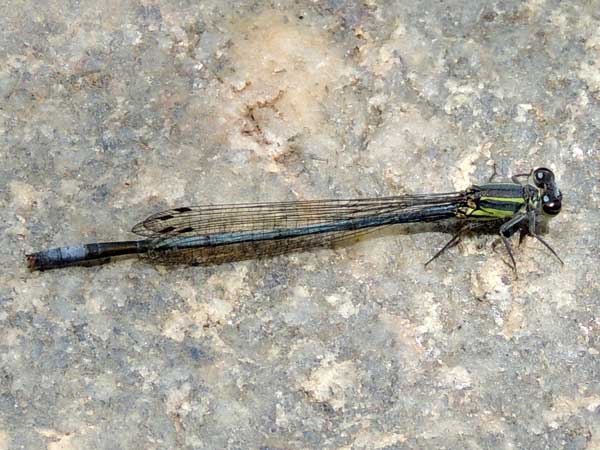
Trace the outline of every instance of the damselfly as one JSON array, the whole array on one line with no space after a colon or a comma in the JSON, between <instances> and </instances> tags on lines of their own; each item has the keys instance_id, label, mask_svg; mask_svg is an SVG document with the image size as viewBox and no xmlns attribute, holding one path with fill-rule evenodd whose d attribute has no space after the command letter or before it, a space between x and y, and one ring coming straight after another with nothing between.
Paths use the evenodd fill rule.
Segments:
<instances>
[{"instance_id":1,"label":"damselfly","mask_svg":"<svg viewBox=\"0 0 600 450\"><path fill-rule=\"evenodd\" d=\"M476 184L463 191L437 194L423 194L377 198L195 206L175 208L155 214L135 226L132 231L145 238L140 240L85 244L80 246L55 248L27 255L28 266L32 270L44 270L76 265L88 266L108 262L112 258L133 255L144 257L158 264L213 264L244 259L275 255L330 244L383 227L395 224L434 222L455 219L458 224L456 233L448 243L430 259L427 263L458 242L462 233L483 224L496 230L505 246L514 270L516 266L509 238L517 232L535 237L562 262L556 253L536 232L540 219L557 215L561 209L562 194L558 188L552 170L539 168L527 173L513 176L511 182ZM519 181L527 178L526 185Z\"/></svg>"}]
</instances>

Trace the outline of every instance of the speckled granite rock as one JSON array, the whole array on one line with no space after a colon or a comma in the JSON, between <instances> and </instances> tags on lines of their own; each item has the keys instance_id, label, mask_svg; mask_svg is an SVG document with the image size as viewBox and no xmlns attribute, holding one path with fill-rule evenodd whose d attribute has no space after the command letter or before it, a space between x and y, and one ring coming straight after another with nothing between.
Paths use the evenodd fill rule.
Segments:
<instances>
[{"instance_id":1,"label":"speckled granite rock","mask_svg":"<svg viewBox=\"0 0 600 450\"><path fill-rule=\"evenodd\" d=\"M0 449L465 449L600 449L600 294L599 285L600 9L597 1L326 1L240 2L136 1L90 2L22 0L0 5L0 264ZM515 251L521 274L514 277L490 236L472 236L426 269L422 265L449 237L439 233L407 233L405 228L370 237L352 246L206 268L153 266L133 260L100 267L28 273L23 254L51 246L131 237L127 229L150 213L175 205L245 201L368 196L461 189L490 175L493 163L504 177L542 164L554 169L565 196L563 213L552 222L547 238L567 263L562 268L541 245L529 239Z\"/></svg>"}]
</instances>

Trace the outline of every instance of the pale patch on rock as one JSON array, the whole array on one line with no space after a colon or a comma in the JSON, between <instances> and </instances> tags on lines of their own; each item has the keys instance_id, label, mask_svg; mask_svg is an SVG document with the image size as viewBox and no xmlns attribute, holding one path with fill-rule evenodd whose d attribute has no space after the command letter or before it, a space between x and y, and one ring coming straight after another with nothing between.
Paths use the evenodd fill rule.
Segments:
<instances>
[{"instance_id":1,"label":"pale patch on rock","mask_svg":"<svg viewBox=\"0 0 600 450\"><path fill-rule=\"evenodd\" d=\"M188 333L192 336L199 336L205 334L210 328L226 323L242 293L246 289L244 281L247 269L244 267L232 273L228 272L230 283L225 282L222 275L213 275L206 283L207 288L212 295L206 295L203 302L199 301L196 287L187 282L178 282L174 290L185 300L187 307L186 311L174 311L163 325L163 335L178 342L182 342Z\"/></svg>"},{"instance_id":2,"label":"pale patch on rock","mask_svg":"<svg viewBox=\"0 0 600 450\"><path fill-rule=\"evenodd\" d=\"M231 24L232 40L228 55L235 69L225 80L232 89L222 91L220 112L229 125L230 147L249 148L274 160L270 171L277 171L277 162L292 152L288 141L294 136L305 131L327 135L322 105L332 90L343 84L352 74L352 69L346 63L342 50L333 45L328 34L318 27L285 17L279 12L271 10L256 16L236 20Z\"/></svg>"},{"instance_id":3,"label":"pale patch on rock","mask_svg":"<svg viewBox=\"0 0 600 450\"><path fill-rule=\"evenodd\" d=\"M427 333L434 333L443 329L443 325L440 320L438 308L439 308L439 304L434 302L434 296L432 292L423 292L420 296L419 302L427 313L423 320L422 324L416 327L417 333L421 335Z\"/></svg>"},{"instance_id":4,"label":"pale patch on rock","mask_svg":"<svg viewBox=\"0 0 600 450\"><path fill-rule=\"evenodd\" d=\"M249 293L249 289L246 280L248 273L248 267L245 265L238 264L231 270L223 271L210 277L207 282L207 285L211 287L212 289L217 290L222 294L222 298L227 301L233 303L239 301L240 297Z\"/></svg>"},{"instance_id":5,"label":"pale patch on rock","mask_svg":"<svg viewBox=\"0 0 600 450\"><path fill-rule=\"evenodd\" d=\"M11 181L9 185L12 198L12 208L18 210L31 210L35 205L40 203L44 198L45 196L43 192L38 190L32 185L19 181Z\"/></svg>"},{"instance_id":6,"label":"pale patch on rock","mask_svg":"<svg viewBox=\"0 0 600 450\"><path fill-rule=\"evenodd\" d=\"M501 302L509 302L512 298L511 286L503 282L503 278L510 269L500 261L496 260L501 256L492 254L484 261L484 264L479 271L472 273L471 280L471 291L476 298L483 299L496 303Z\"/></svg>"},{"instance_id":7,"label":"pale patch on rock","mask_svg":"<svg viewBox=\"0 0 600 450\"><path fill-rule=\"evenodd\" d=\"M357 379L356 369L351 361L347 361L339 363L328 360L324 360L321 366L313 371L308 378L301 383L300 387L303 391L307 392L312 399L317 402L324 402L330 404L333 409L339 409L345 406L346 400L346 391L356 385Z\"/></svg>"},{"instance_id":8,"label":"pale patch on rock","mask_svg":"<svg viewBox=\"0 0 600 450\"><path fill-rule=\"evenodd\" d=\"M275 422L278 427L285 427L287 426L289 422L289 418L287 412L286 412L284 407L279 403L277 403L275 409L276 407L275 414Z\"/></svg>"},{"instance_id":9,"label":"pale patch on rock","mask_svg":"<svg viewBox=\"0 0 600 450\"><path fill-rule=\"evenodd\" d=\"M505 320L502 330L500 334L507 340L513 337L514 334L525 327L527 323L521 305L514 303L510 312Z\"/></svg>"},{"instance_id":10,"label":"pale patch on rock","mask_svg":"<svg viewBox=\"0 0 600 450\"><path fill-rule=\"evenodd\" d=\"M543 12L547 12L546 7L545 9L546 1L547 0L529 0L526 2L526 6L532 13Z\"/></svg>"},{"instance_id":11,"label":"pale patch on rock","mask_svg":"<svg viewBox=\"0 0 600 450\"><path fill-rule=\"evenodd\" d=\"M543 411L542 416L544 420L551 428L555 429L559 427L572 416L579 414L581 409L585 409L590 412L594 412L600 405L600 396L596 395L593 395L588 397L578 397L570 398L563 396L558 397L553 403L553 405L551 409Z\"/></svg>"},{"instance_id":12,"label":"pale patch on rock","mask_svg":"<svg viewBox=\"0 0 600 450\"><path fill-rule=\"evenodd\" d=\"M193 323L192 317L186 312L181 312L173 312L163 325L162 330L162 335L171 339L177 342L181 342L184 340L186 331L188 330Z\"/></svg>"},{"instance_id":13,"label":"pale patch on rock","mask_svg":"<svg viewBox=\"0 0 600 450\"><path fill-rule=\"evenodd\" d=\"M10 438L7 432L0 430L0 450L8 450L9 448L10 442Z\"/></svg>"},{"instance_id":14,"label":"pale patch on rock","mask_svg":"<svg viewBox=\"0 0 600 450\"><path fill-rule=\"evenodd\" d=\"M381 167L388 178L402 179L404 187L423 192L423 182L419 178L419 173L427 173L419 170L420 165L426 165L430 167L431 161L421 157L413 157L415 167L414 172L415 176L409 177L400 168L405 166L407 157L416 153L415 149L422 149L434 143L441 135L445 135L447 131L447 123L435 116L427 118L413 105L403 104L390 114L384 116L384 120L377 128L369 142L366 154L369 164L375 167Z\"/></svg>"},{"instance_id":15,"label":"pale patch on rock","mask_svg":"<svg viewBox=\"0 0 600 450\"><path fill-rule=\"evenodd\" d=\"M304 286L296 286L291 289L291 294L287 300L287 307L283 315L283 319L287 324L295 326L300 326L312 320L318 307L318 304L312 300L312 295L308 288Z\"/></svg>"},{"instance_id":16,"label":"pale patch on rock","mask_svg":"<svg viewBox=\"0 0 600 450\"><path fill-rule=\"evenodd\" d=\"M589 57L584 59L581 63L578 73L578 76L586 83L596 99L600 99L600 32L597 26L593 26L589 29L594 30L592 35L586 40L585 44Z\"/></svg>"},{"instance_id":17,"label":"pale patch on rock","mask_svg":"<svg viewBox=\"0 0 600 450\"><path fill-rule=\"evenodd\" d=\"M491 145L489 142L473 148L469 148L462 158L457 162L456 166L458 170L452 172L452 180L456 189L465 189L473 183L472 177L476 167L474 163L483 155L489 157Z\"/></svg>"},{"instance_id":18,"label":"pale patch on rock","mask_svg":"<svg viewBox=\"0 0 600 450\"><path fill-rule=\"evenodd\" d=\"M579 145L575 144L571 146L571 153L573 158L582 161L584 160L585 152Z\"/></svg>"},{"instance_id":19,"label":"pale patch on rock","mask_svg":"<svg viewBox=\"0 0 600 450\"><path fill-rule=\"evenodd\" d=\"M560 7L550 13L550 21L553 26L557 28L560 33L564 35L568 31L569 25L568 21L568 17Z\"/></svg>"},{"instance_id":20,"label":"pale patch on rock","mask_svg":"<svg viewBox=\"0 0 600 450\"><path fill-rule=\"evenodd\" d=\"M60 181L60 194L61 198L71 198L78 194L82 187L82 184L76 180L72 179L64 179Z\"/></svg>"},{"instance_id":21,"label":"pale patch on rock","mask_svg":"<svg viewBox=\"0 0 600 450\"><path fill-rule=\"evenodd\" d=\"M439 376L440 382L443 386L459 390L470 388L472 384L472 378L468 371L464 367L460 366L456 366L449 369L442 370Z\"/></svg>"},{"instance_id":22,"label":"pale patch on rock","mask_svg":"<svg viewBox=\"0 0 600 450\"><path fill-rule=\"evenodd\" d=\"M533 108L534 107L530 104L521 104L517 105L517 114L515 118L515 122L522 123L526 122L528 118L528 114Z\"/></svg>"},{"instance_id":23,"label":"pale patch on rock","mask_svg":"<svg viewBox=\"0 0 600 450\"><path fill-rule=\"evenodd\" d=\"M183 383L182 385L176 388L169 390L165 404L167 413L171 415L176 415L179 417L185 417L189 413L190 409L189 395L191 391L191 387L189 383Z\"/></svg>"},{"instance_id":24,"label":"pale patch on rock","mask_svg":"<svg viewBox=\"0 0 600 450\"><path fill-rule=\"evenodd\" d=\"M452 114L454 110L456 110L464 106L468 106L472 104L473 100L476 96L478 91L475 87L468 84L459 84L453 80L448 80L445 85L450 93L446 102L444 109L447 114Z\"/></svg>"},{"instance_id":25,"label":"pale patch on rock","mask_svg":"<svg viewBox=\"0 0 600 450\"><path fill-rule=\"evenodd\" d=\"M593 61L585 61L581 63L578 73L579 78L581 78L588 86L591 91L596 95L600 90L600 61L595 60ZM598 95L594 96L598 98Z\"/></svg>"},{"instance_id":26,"label":"pale patch on rock","mask_svg":"<svg viewBox=\"0 0 600 450\"><path fill-rule=\"evenodd\" d=\"M386 77L392 71L401 68L408 72L407 76L419 90L424 90L424 84L436 79L444 70L444 61L436 55L432 48L430 39L425 37L415 28L408 30L403 22L397 19L394 30L385 42L373 39L368 32L360 30L359 35L364 39L364 44L359 47L358 52L359 64L370 70L378 77ZM413 76L417 73L427 73L432 75L424 80L420 77Z\"/></svg>"},{"instance_id":27,"label":"pale patch on rock","mask_svg":"<svg viewBox=\"0 0 600 450\"><path fill-rule=\"evenodd\" d=\"M141 203L150 200L160 199L165 201L172 206L185 195L186 180L182 177L175 177L159 165L148 164L143 166L138 175L137 181L132 189L130 201L133 203Z\"/></svg>"},{"instance_id":28,"label":"pale patch on rock","mask_svg":"<svg viewBox=\"0 0 600 450\"><path fill-rule=\"evenodd\" d=\"M73 442L74 437L75 439L75 434L71 433L65 433L50 429L37 429L38 433L43 436L49 440L47 447L48 450L78 450L80 447Z\"/></svg>"},{"instance_id":29,"label":"pale patch on rock","mask_svg":"<svg viewBox=\"0 0 600 450\"><path fill-rule=\"evenodd\" d=\"M341 447L340 450L376 449L391 448L405 442L407 438L404 434L398 433L384 433L386 432L379 433L371 431L367 429L368 430L362 430L354 436L354 440L351 445Z\"/></svg>"},{"instance_id":30,"label":"pale patch on rock","mask_svg":"<svg viewBox=\"0 0 600 450\"><path fill-rule=\"evenodd\" d=\"M417 366L424 355L424 348L419 342L417 338L420 334L415 325L409 320L399 316L386 313L382 313L378 317L384 329L391 334L395 336L400 348L399 355L407 368L413 368Z\"/></svg>"},{"instance_id":31,"label":"pale patch on rock","mask_svg":"<svg viewBox=\"0 0 600 450\"><path fill-rule=\"evenodd\" d=\"M599 27L594 27L593 29L592 27L593 33L586 41L585 45L586 49L594 49L600 51L600 29L597 28Z\"/></svg>"},{"instance_id":32,"label":"pale patch on rock","mask_svg":"<svg viewBox=\"0 0 600 450\"><path fill-rule=\"evenodd\" d=\"M336 307L339 315L346 319L358 313L358 308L354 305L348 295L343 296L337 293L327 296L325 300L331 305Z\"/></svg>"}]
</instances>

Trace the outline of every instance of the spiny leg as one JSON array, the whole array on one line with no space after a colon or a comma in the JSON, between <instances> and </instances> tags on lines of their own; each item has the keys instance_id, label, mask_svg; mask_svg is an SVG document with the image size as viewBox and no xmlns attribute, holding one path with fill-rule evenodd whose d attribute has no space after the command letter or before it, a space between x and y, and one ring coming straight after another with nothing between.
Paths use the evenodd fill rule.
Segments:
<instances>
[{"instance_id":1,"label":"spiny leg","mask_svg":"<svg viewBox=\"0 0 600 450\"><path fill-rule=\"evenodd\" d=\"M514 272L517 273L517 269L516 262L513 255L512 248L512 247L509 241L505 236L500 233L500 236L503 243L506 249L512 263L511 267Z\"/></svg>"},{"instance_id":2,"label":"spiny leg","mask_svg":"<svg viewBox=\"0 0 600 450\"><path fill-rule=\"evenodd\" d=\"M512 251L512 247L508 239L510 237L519 229L518 225L522 224L524 221L529 219L529 214L518 214L510 220L503 224L500 228L499 234L504 245L511 260L512 264L512 268L516 274L517 268L515 259Z\"/></svg>"},{"instance_id":3,"label":"spiny leg","mask_svg":"<svg viewBox=\"0 0 600 450\"><path fill-rule=\"evenodd\" d=\"M520 185L524 184L518 179L523 178L528 178L532 175L533 170L528 173L516 174L512 176L511 177L511 181L516 184ZM491 176L488 178L488 182L491 184L498 174L497 169L495 162L494 162L492 167L493 169Z\"/></svg>"},{"instance_id":4,"label":"spiny leg","mask_svg":"<svg viewBox=\"0 0 600 450\"><path fill-rule=\"evenodd\" d=\"M467 225L463 225L459 229L447 243L432 257L423 265L426 266L443 254L447 250L458 244L460 242L460 238L463 232L470 227Z\"/></svg>"},{"instance_id":5,"label":"spiny leg","mask_svg":"<svg viewBox=\"0 0 600 450\"><path fill-rule=\"evenodd\" d=\"M498 175L497 170L497 166L494 160L492 167L492 173L488 179L488 182L491 183L493 182L494 178Z\"/></svg>"},{"instance_id":6,"label":"spiny leg","mask_svg":"<svg viewBox=\"0 0 600 450\"><path fill-rule=\"evenodd\" d=\"M525 213L527 215L528 223L527 227L523 226L518 227L520 231L519 236L519 246L521 245L527 236L533 236L537 235L535 231L537 226L536 215L534 210L530 210ZM512 235L516 230L511 233Z\"/></svg>"},{"instance_id":7,"label":"spiny leg","mask_svg":"<svg viewBox=\"0 0 600 450\"><path fill-rule=\"evenodd\" d=\"M516 174L512 176L511 177L511 181L512 179L513 183L521 185L522 184L519 180L519 178L529 178L533 172L533 168L529 173Z\"/></svg>"},{"instance_id":8,"label":"spiny leg","mask_svg":"<svg viewBox=\"0 0 600 450\"><path fill-rule=\"evenodd\" d=\"M543 239L537 234L533 234L532 236L542 243L559 261L563 266L565 264L563 260L559 257L555 250Z\"/></svg>"},{"instance_id":9,"label":"spiny leg","mask_svg":"<svg viewBox=\"0 0 600 450\"><path fill-rule=\"evenodd\" d=\"M563 266L564 264L562 259L558 255L554 249L537 233L536 228L537 228L535 211L531 210L533 211L528 212L529 224L528 230L528 234L535 238L543 244L561 263Z\"/></svg>"},{"instance_id":10,"label":"spiny leg","mask_svg":"<svg viewBox=\"0 0 600 450\"><path fill-rule=\"evenodd\" d=\"M521 246L521 245L527 236L531 235L530 234L529 230L521 226L519 236L519 240L518 245Z\"/></svg>"}]
</instances>

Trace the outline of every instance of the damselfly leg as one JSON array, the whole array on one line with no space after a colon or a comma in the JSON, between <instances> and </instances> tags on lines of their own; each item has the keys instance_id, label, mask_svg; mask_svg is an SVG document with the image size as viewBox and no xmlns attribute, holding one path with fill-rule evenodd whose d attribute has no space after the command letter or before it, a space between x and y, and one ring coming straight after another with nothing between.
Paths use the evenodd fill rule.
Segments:
<instances>
[{"instance_id":1,"label":"damselfly leg","mask_svg":"<svg viewBox=\"0 0 600 450\"><path fill-rule=\"evenodd\" d=\"M530 211L527 215L528 215L529 225L527 234L532 236L544 245L558 260L564 266L564 261L560 258L556 251L537 233L537 228L536 215L534 211Z\"/></svg>"},{"instance_id":2,"label":"damselfly leg","mask_svg":"<svg viewBox=\"0 0 600 450\"><path fill-rule=\"evenodd\" d=\"M465 224L458 229L458 230L448 242L428 260L423 266L428 266L429 264L451 248L457 245L460 241L461 237L463 233L471 228L470 224Z\"/></svg>"}]
</instances>

